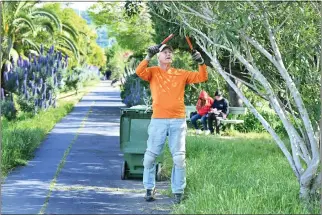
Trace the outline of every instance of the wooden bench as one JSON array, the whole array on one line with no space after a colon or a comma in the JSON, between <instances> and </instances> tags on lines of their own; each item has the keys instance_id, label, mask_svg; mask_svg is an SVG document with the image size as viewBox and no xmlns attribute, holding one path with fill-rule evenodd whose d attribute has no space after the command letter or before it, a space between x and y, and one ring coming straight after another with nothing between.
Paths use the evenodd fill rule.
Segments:
<instances>
[{"instance_id":1,"label":"wooden bench","mask_svg":"<svg viewBox=\"0 0 322 215\"><path fill-rule=\"evenodd\" d=\"M241 120L237 119L238 115L245 115L247 111L248 110L244 107L229 107L229 111L228 118L226 119L220 119L221 123L224 124L239 124L244 123L244 120ZM189 105L187 106L186 107L186 119L189 123L191 121L190 116L191 113L196 111L196 106Z\"/></svg>"}]
</instances>

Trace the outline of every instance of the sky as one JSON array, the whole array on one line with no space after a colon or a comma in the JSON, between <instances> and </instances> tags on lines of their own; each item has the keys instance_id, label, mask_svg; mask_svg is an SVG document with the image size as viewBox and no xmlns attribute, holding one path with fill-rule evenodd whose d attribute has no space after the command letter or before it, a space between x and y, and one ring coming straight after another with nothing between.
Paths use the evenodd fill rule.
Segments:
<instances>
[{"instance_id":1,"label":"sky","mask_svg":"<svg viewBox=\"0 0 322 215\"><path fill-rule=\"evenodd\" d=\"M83 10L87 10L88 8L94 4L95 4L95 1L88 2L84 1L80 1L76 2L71 3L71 5L69 6L75 9Z\"/></svg>"},{"instance_id":2,"label":"sky","mask_svg":"<svg viewBox=\"0 0 322 215\"><path fill-rule=\"evenodd\" d=\"M70 3L70 7L75 8L73 9L86 10L91 6L97 2L97 0L90 0L92 1L84 0L73 0L69 1L61 0L57 0L54 2L61 2L62 4L70 2L68 3ZM52 2L52 0L41 0L39 1L43 3L48 2Z\"/></svg>"}]
</instances>

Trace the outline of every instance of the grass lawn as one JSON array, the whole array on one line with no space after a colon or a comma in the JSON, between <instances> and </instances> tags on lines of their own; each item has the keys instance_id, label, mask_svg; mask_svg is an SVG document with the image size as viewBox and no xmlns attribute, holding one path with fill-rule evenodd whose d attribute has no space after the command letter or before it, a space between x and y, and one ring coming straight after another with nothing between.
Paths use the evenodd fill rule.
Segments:
<instances>
[{"instance_id":1,"label":"grass lawn","mask_svg":"<svg viewBox=\"0 0 322 215\"><path fill-rule=\"evenodd\" d=\"M58 108L50 108L50 110L41 112L33 117L27 114L23 113L18 116L16 120L9 122L5 119L1 118L2 126L2 139L1 148L2 152L1 165L2 176L5 177L11 170L17 166L26 164L33 157L35 149L41 144L43 140L55 125L58 122L71 111L76 103L100 81L90 81L84 88L79 91L77 95L72 91L61 94L58 100Z\"/></svg>"},{"instance_id":2,"label":"grass lawn","mask_svg":"<svg viewBox=\"0 0 322 215\"><path fill-rule=\"evenodd\" d=\"M174 207L173 213L178 214L264 214L272 213L275 214L289 214L310 213L301 206L298 196L299 190L299 185L287 161L278 147L268 134L248 133L249 134L236 133L232 136L225 136L221 137L209 136L195 136L189 135L187 138L186 153L187 167L187 186L185 192L185 199L183 203ZM168 148L166 146L164 166L164 173L167 178L171 175L172 161ZM319 214L319 208L318 205L313 213ZM166 193L171 194L170 188Z\"/></svg>"}]
</instances>

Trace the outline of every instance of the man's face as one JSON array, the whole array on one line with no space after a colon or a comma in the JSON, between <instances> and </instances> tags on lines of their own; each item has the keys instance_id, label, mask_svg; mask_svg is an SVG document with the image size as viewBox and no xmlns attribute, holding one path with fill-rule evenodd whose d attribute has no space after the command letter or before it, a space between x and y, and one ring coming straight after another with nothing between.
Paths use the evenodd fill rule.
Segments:
<instances>
[{"instance_id":1,"label":"man's face","mask_svg":"<svg viewBox=\"0 0 322 215\"><path fill-rule=\"evenodd\" d=\"M216 101L217 100L221 100L221 96L215 96Z\"/></svg>"},{"instance_id":2,"label":"man's face","mask_svg":"<svg viewBox=\"0 0 322 215\"><path fill-rule=\"evenodd\" d=\"M172 59L173 55L171 50L169 48L165 48L162 52L159 53L159 59L160 63L165 64L167 64L172 63Z\"/></svg>"}]
</instances>

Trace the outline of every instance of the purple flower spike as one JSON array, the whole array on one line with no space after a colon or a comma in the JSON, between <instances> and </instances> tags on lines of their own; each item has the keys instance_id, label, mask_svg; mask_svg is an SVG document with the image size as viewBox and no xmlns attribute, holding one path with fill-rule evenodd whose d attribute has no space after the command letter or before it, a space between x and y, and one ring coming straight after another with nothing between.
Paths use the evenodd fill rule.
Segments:
<instances>
[{"instance_id":1,"label":"purple flower spike","mask_svg":"<svg viewBox=\"0 0 322 215\"><path fill-rule=\"evenodd\" d=\"M62 59L62 54L60 50L58 53L59 58L58 56L59 61L63 60Z\"/></svg>"},{"instance_id":2,"label":"purple flower spike","mask_svg":"<svg viewBox=\"0 0 322 215\"><path fill-rule=\"evenodd\" d=\"M55 74L54 79L54 86L57 86L58 82L57 84L57 76Z\"/></svg>"},{"instance_id":3,"label":"purple flower spike","mask_svg":"<svg viewBox=\"0 0 322 215\"><path fill-rule=\"evenodd\" d=\"M23 67L27 69L28 65L29 65L28 60L23 60Z\"/></svg>"},{"instance_id":4,"label":"purple flower spike","mask_svg":"<svg viewBox=\"0 0 322 215\"><path fill-rule=\"evenodd\" d=\"M34 86L33 89L33 96L35 96L37 92L37 88L38 90L37 86Z\"/></svg>"},{"instance_id":5,"label":"purple flower spike","mask_svg":"<svg viewBox=\"0 0 322 215\"><path fill-rule=\"evenodd\" d=\"M45 82L43 85L43 92L46 93L47 85Z\"/></svg>"},{"instance_id":6,"label":"purple flower spike","mask_svg":"<svg viewBox=\"0 0 322 215\"><path fill-rule=\"evenodd\" d=\"M5 97L4 90L5 89L1 88L1 97L4 101Z\"/></svg>"},{"instance_id":7,"label":"purple flower spike","mask_svg":"<svg viewBox=\"0 0 322 215\"><path fill-rule=\"evenodd\" d=\"M6 83L8 80L8 72L4 72L4 79Z\"/></svg>"},{"instance_id":8,"label":"purple flower spike","mask_svg":"<svg viewBox=\"0 0 322 215\"><path fill-rule=\"evenodd\" d=\"M9 72L10 70L10 65L8 64L6 64L6 71Z\"/></svg>"},{"instance_id":9,"label":"purple flower spike","mask_svg":"<svg viewBox=\"0 0 322 215\"><path fill-rule=\"evenodd\" d=\"M29 100L29 92L27 91L26 90L25 95L27 100Z\"/></svg>"},{"instance_id":10,"label":"purple flower spike","mask_svg":"<svg viewBox=\"0 0 322 215\"><path fill-rule=\"evenodd\" d=\"M30 80L29 79L28 86L31 88L33 88L33 82Z\"/></svg>"},{"instance_id":11,"label":"purple flower spike","mask_svg":"<svg viewBox=\"0 0 322 215\"><path fill-rule=\"evenodd\" d=\"M42 43L40 49L40 54L43 54L43 49L44 51Z\"/></svg>"}]
</instances>

